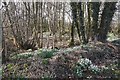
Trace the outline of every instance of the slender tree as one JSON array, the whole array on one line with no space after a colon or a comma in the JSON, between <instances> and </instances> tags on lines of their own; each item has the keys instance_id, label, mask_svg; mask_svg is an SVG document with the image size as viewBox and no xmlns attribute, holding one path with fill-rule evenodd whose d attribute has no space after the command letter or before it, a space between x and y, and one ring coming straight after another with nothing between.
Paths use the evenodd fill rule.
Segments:
<instances>
[{"instance_id":1,"label":"slender tree","mask_svg":"<svg viewBox=\"0 0 120 80\"><path fill-rule=\"evenodd\" d=\"M3 43L2 45L3 41L3 32L2 19L2 10L0 10L0 59L2 59L2 56L4 60L5 56L5 53L2 53L3 51ZM3 54L3 56L1 55ZM1 66L1 62L0 64ZM1 4L1 3L0 2L0 4Z\"/></svg>"},{"instance_id":2,"label":"slender tree","mask_svg":"<svg viewBox=\"0 0 120 80\"><path fill-rule=\"evenodd\" d=\"M87 35L87 41L88 43L90 36L91 38L91 5L88 1L87 6L87 10L88 18L87 16L88 20L88 22L87 22L88 24L87 29L88 29L87 32L88 30Z\"/></svg>"},{"instance_id":3,"label":"slender tree","mask_svg":"<svg viewBox=\"0 0 120 80\"><path fill-rule=\"evenodd\" d=\"M75 25L76 29L77 27L77 31L79 39L80 41L80 31L78 21L78 4L75 2L71 2L70 5L71 3L72 16L73 20L72 21L72 26L71 30L71 36L75 34L73 33L72 32L73 31L75 30L73 30ZM71 39L71 43L73 43L74 42L74 39ZM75 36L71 37L74 38L74 37ZM73 42L72 42L72 41L73 41Z\"/></svg>"},{"instance_id":4,"label":"slender tree","mask_svg":"<svg viewBox=\"0 0 120 80\"><path fill-rule=\"evenodd\" d=\"M99 29L98 20L99 17L100 5L102 3L98 2L93 2L91 3L92 15L92 20L93 18L92 23L92 40L94 40L94 39L98 34L98 27Z\"/></svg>"},{"instance_id":5,"label":"slender tree","mask_svg":"<svg viewBox=\"0 0 120 80\"><path fill-rule=\"evenodd\" d=\"M84 10L82 8L82 3L80 1L78 4L79 12L79 16L80 20L79 18L80 26L80 30L83 42L83 44L86 44L87 42L85 34L85 30L84 21Z\"/></svg>"}]
</instances>

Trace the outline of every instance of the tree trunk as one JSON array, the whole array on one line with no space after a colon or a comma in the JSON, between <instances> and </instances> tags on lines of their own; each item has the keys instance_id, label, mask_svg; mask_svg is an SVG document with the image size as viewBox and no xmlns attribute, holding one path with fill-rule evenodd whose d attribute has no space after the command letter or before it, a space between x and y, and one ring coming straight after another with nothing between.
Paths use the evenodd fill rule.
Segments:
<instances>
[{"instance_id":1,"label":"tree trunk","mask_svg":"<svg viewBox=\"0 0 120 80\"><path fill-rule=\"evenodd\" d=\"M88 42L91 35L91 20L90 16L91 18L91 13L90 9L91 7L90 3L87 3L87 7L88 19L88 26L87 30L88 28L87 32L88 30L87 35L87 42Z\"/></svg>"},{"instance_id":2,"label":"tree trunk","mask_svg":"<svg viewBox=\"0 0 120 80\"><path fill-rule=\"evenodd\" d=\"M82 3L80 1L78 4L80 12L79 14L80 22L80 30L83 42L83 44L86 44L87 42L85 35L85 31L84 20L84 13L82 9Z\"/></svg>"},{"instance_id":3,"label":"tree trunk","mask_svg":"<svg viewBox=\"0 0 120 80\"><path fill-rule=\"evenodd\" d=\"M116 9L116 2L105 2L105 4L102 14L100 26L98 37L98 41L105 42L106 42L107 36L107 34L110 28L110 26L114 13Z\"/></svg>"},{"instance_id":4,"label":"tree trunk","mask_svg":"<svg viewBox=\"0 0 120 80\"><path fill-rule=\"evenodd\" d=\"M40 34L41 41L40 48L44 47L43 46L43 8L42 10L43 7L42 6L44 5L42 1L40 4L41 11L39 12L41 12L40 17L41 15L41 20L40 18L41 21L40 32L41 36Z\"/></svg>"},{"instance_id":5,"label":"tree trunk","mask_svg":"<svg viewBox=\"0 0 120 80\"><path fill-rule=\"evenodd\" d=\"M76 19L78 19L77 14L77 3L75 2L71 2L72 13L73 21L73 26L74 24L77 29L77 31L79 39L80 41L80 32L78 24L78 20Z\"/></svg>"},{"instance_id":6,"label":"tree trunk","mask_svg":"<svg viewBox=\"0 0 120 80\"><path fill-rule=\"evenodd\" d=\"M100 2L93 2L91 7L92 9L92 19L93 17L92 26L92 40L96 39L95 38L98 34L98 20L100 7Z\"/></svg>"},{"instance_id":7,"label":"tree trunk","mask_svg":"<svg viewBox=\"0 0 120 80\"><path fill-rule=\"evenodd\" d=\"M74 21L72 21L71 32L71 39L70 46L73 46L74 44Z\"/></svg>"},{"instance_id":8,"label":"tree trunk","mask_svg":"<svg viewBox=\"0 0 120 80\"><path fill-rule=\"evenodd\" d=\"M62 33L64 33L64 27L65 15L65 3L63 3L63 10L62 17L63 15L62 20Z\"/></svg>"},{"instance_id":9,"label":"tree trunk","mask_svg":"<svg viewBox=\"0 0 120 80\"><path fill-rule=\"evenodd\" d=\"M2 63L6 62L5 61L5 53L3 53L3 32L2 19L2 11L0 9L0 63L2 59ZM1 62L0 64L1 66Z\"/></svg>"}]
</instances>

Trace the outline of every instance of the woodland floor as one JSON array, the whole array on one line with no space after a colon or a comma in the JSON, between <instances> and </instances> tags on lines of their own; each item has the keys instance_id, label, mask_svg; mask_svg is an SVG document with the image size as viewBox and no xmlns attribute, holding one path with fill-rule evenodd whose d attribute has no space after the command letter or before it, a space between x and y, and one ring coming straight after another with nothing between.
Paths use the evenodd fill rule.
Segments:
<instances>
[{"instance_id":1,"label":"woodland floor","mask_svg":"<svg viewBox=\"0 0 120 80\"><path fill-rule=\"evenodd\" d=\"M5 64L3 64L3 73L2 77L5 79L6 78L58 78L62 79L67 78L89 78L119 78L120 80L120 61L119 63L120 55L120 41L119 39L114 41L105 43L97 42L91 42L86 45L77 46L68 48L57 49L51 50L42 49L33 51L28 51L24 53L14 54L13 53L10 57L10 61ZM96 73L91 72L87 67L82 69L82 76L78 75L77 71L76 73L75 70L76 69L75 67L79 61L79 60L83 60L81 59L89 59L92 63L92 64L97 66L102 69L104 67L108 68L106 69Z\"/></svg>"}]
</instances>

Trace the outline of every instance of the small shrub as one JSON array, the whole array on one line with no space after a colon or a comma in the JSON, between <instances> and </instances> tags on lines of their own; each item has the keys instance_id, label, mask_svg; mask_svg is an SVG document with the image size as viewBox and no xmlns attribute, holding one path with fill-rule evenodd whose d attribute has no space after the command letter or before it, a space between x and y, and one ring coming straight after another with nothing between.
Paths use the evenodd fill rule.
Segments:
<instances>
[{"instance_id":1,"label":"small shrub","mask_svg":"<svg viewBox=\"0 0 120 80\"><path fill-rule=\"evenodd\" d=\"M38 55L39 56L42 58L51 58L54 54L54 53L58 51L54 49L52 50L45 50L41 51Z\"/></svg>"},{"instance_id":2,"label":"small shrub","mask_svg":"<svg viewBox=\"0 0 120 80\"><path fill-rule=\"evenodd\" d=\"M79 77L84 77L83 74L84 76L86 71L87 73L87 71L91 73L95 73L96 74L100 72L100 68L99 70L98 66L92 64L92 63L89 59L85 58L82 58L81 60L80 58L75 66L74 70L76 75Z\"/></svg>"},{"instance_id":3,"label":"small shrub","mask_svg":"<svg viewBox=\"0 0 120 80\"><path fill-rule=\"evenodd\" d=\"M27 59L25 58L33 57L33 54L19 54L15 55L11 58L14 59Z\"/></svg>"},{"instance_id":4,"label":"small shrub","mask_svg":"<svg viewBox=\"0 0 120 80\"><path fill-rule=\"evenodd\" d=\"M74 71L78 78L79 77L86 77L91 76L92 78L93 75L100 76L98 74L102 75L103 77L110 78L118 78L119 73L120 74L118 69L115 69L117 68L113 66L111 67L110 65L108 66L103 65L105 66L99 66L98 68L98 66L93 64L90 60L86 58L81 58L83 59L79 59L77 63L75 64Z\"/></svg>"},{"instance_id":5,"label":"small shrub","mask_svg":"<svg viewBox=\"0 0 120 80\"><path fill-rule=\"evenodd\" d=\"M10 64L12 63L9 64L6 66L9 71L13 70L14 68L14 64Z\"/></svg>"},{"instance_id":6,"label":"small shrub","mask_svg":"<svg viewBox=\"0 0 120 80\"><path fill-rule=\"evenodd\" d=\"M44 59L43 58L42 63L46 65L49 64L49 60L48 59Z\"/></svg>"}]
</instances>

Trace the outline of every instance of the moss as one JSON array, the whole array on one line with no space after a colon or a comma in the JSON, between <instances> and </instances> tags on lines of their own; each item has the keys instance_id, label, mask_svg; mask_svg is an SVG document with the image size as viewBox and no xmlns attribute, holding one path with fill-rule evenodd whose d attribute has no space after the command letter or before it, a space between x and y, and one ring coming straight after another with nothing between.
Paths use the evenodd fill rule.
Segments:
<instances>
[{"instance_id":1,"label":"moss","mask_svg":"<svg viewBox=\"0 0 120 80\"><path fill-rule=\"evenodd\" d=\"M45 65L49 64L49 60L47 59L43 59L42 62L42 64L46 64Z\"/></svg>"}]
</instances>

